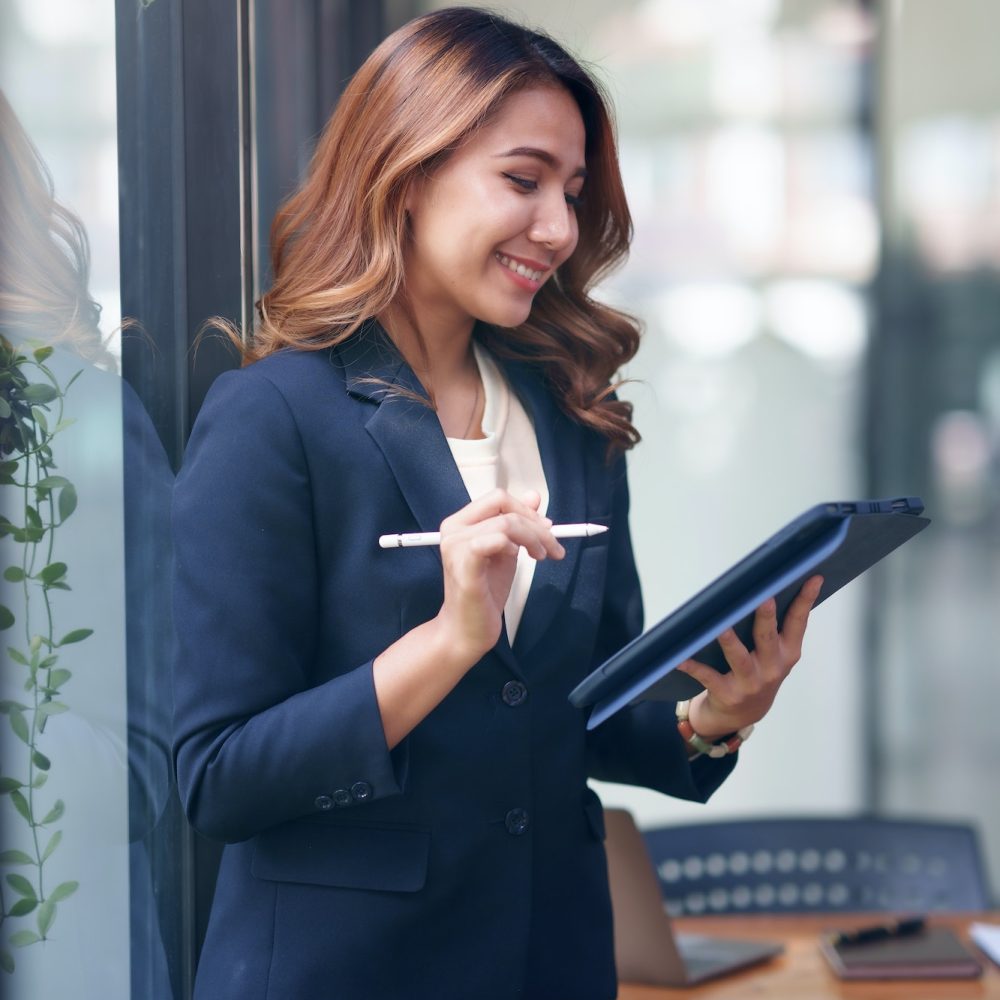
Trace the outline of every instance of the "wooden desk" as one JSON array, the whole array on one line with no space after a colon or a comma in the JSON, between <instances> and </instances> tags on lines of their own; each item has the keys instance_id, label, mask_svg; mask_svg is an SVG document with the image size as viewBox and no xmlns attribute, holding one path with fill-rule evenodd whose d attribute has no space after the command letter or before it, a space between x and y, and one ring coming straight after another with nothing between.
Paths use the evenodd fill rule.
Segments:
<instances>
[{"instance_id":1,"label":"wooden desk","mask_svg":"<svg viewBox=\"0 0 1000 1000\"><path fill-rule=\"evenodd\" d=\"M832 914L819 916L738 916L676 919L675 930L724 936L771 939L785 944L785 954L764 964L691 988L678 989L621 984L617 1000L749 1000L764 996L769 1000L942 1000L1000 1000L1000 970L983 956L984 976L976 980L872 981L842 981L835 976L819 952L816 938L822 931L834 928L849 928L871 923L879 918L870 914L855 918ZM971 921L1000 922L1000 913L933 916L930 923L953 926L967 942L966 929Z\"/></svg>"}]
</instances>

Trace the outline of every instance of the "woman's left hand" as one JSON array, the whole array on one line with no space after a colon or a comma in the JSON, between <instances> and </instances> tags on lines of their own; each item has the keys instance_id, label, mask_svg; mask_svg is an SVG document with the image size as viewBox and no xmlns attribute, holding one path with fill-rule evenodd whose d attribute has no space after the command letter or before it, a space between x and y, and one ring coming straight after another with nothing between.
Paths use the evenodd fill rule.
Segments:
<instances>
[{"instance_id":1,"label":"woman's left hand","mask_svg":"<svg viewBox=\"0 0 1000 1000\"><path fill-rule=\"evenodd\" d=\"M748 650L731 628L719 636L718 640L730 669L729 673L721 674L711 667L693 660L686 661L677 668L700 682L706 689L690 701L689 720L694 731L710 742L760 720L770 708L780 687L800 657L808 617L822 586L822 577L814 576L805 583L785 614L782 630L778 632L776 606L773 597L756 610L753 627L753 650Z\"/></svg>"}]
</instances>

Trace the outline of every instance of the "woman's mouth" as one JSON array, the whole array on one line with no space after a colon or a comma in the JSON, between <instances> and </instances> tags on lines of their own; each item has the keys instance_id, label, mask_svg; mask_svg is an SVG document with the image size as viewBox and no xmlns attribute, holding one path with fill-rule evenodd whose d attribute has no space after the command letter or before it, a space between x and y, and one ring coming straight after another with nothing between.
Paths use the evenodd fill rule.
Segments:
<instances>
[{"instance_id":1,"label":"woman's mouth","mask_svg":"<svg viewBox=\"0 0 1000 1000\"><path fill-rule=\"evenodd\" d=\"M547 270L536 270L500 252L496 252L495 256L499 263L508 269L511 273L523 278L525 278L536 284L540 284Z\"/></svg>"}]
</instances>

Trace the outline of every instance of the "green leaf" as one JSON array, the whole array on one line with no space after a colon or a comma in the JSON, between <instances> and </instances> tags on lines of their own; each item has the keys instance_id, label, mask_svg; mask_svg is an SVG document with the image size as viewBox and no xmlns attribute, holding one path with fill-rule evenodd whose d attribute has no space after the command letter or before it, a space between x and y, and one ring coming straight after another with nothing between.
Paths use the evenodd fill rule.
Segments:
<instances>
[{"instance_id":1,"label":"green leaf","mask_svg":"<svg viewBox=\"0 0 1000 1000\"><path fill-rule=\"evenodd\" d=\"M56 913L56 905L51 897L44 901L39 908L37 919L37 925L42 938L46 937L54 921Z\"/></svg>"},{"instance_id":2,"label":"green leaf","mask_svg":"<svg viewBox=\"0 0 1000 1000\"><path fill-rule=\"evenodd\" d=\"M64 591L70 591L72 588L62 580L60 580L48 585L47 584L48 589L56 589Z\"/></svg>"},{"instance_id":3,"label":"green leaf","mask_svg":"<svg viewBox=\"0 0 1000 1000\"><path fill-rule=\"evenodd\" d=\"M65 813L65 806L63 800L57 800L55 804L39 825L47 825L58 820Z\"/></svg>"},{"instance_id":4,"label":"green leaf","mask_svg":"<svg viewBox=\"0 0 1000 1000\"><path fill-rule=\"evenodd\" d=\"M64 477L60 476L47 476L36 483L36 489L44 490L48 490L70 486L72 485L70 481Z\"/></svg>"},{"instance_id":5,"label":"green leaf","mask_svg":"<svg viewBox=\"0 0 1000 1000\"><path fill-rule=\"evenodd\" d=\"M14 849L0 852L0 863L5 864L14 864L31 865L35 864L35 860L25 852L20 850Z\"/></svg>"},{"instance_id":6,"label":"green leaf","mask_svg":"<svg viewBox=\"0 0 1000 1000\"><path fill-rule=\"evenodd\" d=\"M17 472L20 462L17 460L7 460L5 461L0 461L0 475L13 475Z\"/></svg>"},{"instance_id":7,"label":"green leaf","mask_svg":"<svg viewBox=\"0 0 1000 1000\"><path fill-rule=\"evenodd\" d=\"M59 393L53 386L43 383L34 383L28 385L22 390L21 395L24 400L32 404L44 404L52 401L59 397Z\"/></svg>"},{"instance_id":8,"label":"green leaf","mask_svg":"<svg viewBox=\"0 0 1000 1000\"><path fill-rule=\"evenodd\" d=\"M34 932L29 930L21 930L11 935L10 939L10 943L16 947L24 947L36 943L42 939Z\"/></svg>"},{"instance_id":9,"label":"green leaf","mask_svg":"<svg viewBox=\"0 0 1000 1000\"><path fill-rule=\"evenodd\" d=\"M23 783L16 779L11 777L3 776L5 777L0 777L0 794L7 794L20 788L23 787Z\"/></svg>"},{"instance_id":10,"label":"green leaf","mask_svg":"<svg viewBox=\"0 0 1000 1000\"><path fill-rule=\"evenodd\" d=\"M39 715L45 717L61 714L69 710L69 707L63 703L55 701L48 701L42 703L37 710Z\"/></svg>"},{"instance_id":11,"label":"green leaf","mask_svg":"<svg viewBox=\"0 0 1000 1000\"><path fill-rule=\"evenodd\" d=\"M31 411L34 421L41 429L44 434L48 434L48 422L43 409L38 406L34 406Z\"/></svg>"},{"instance_id":12,"label":"green leaf","mask_svg":"<svg viewBox=\"0 0 1000 1000\"><path fill-rule=\"evenodd\" d=\"M48 772L39 772L35 778L31 783L32 788L37 789L42 787L46 782L48 778Z\"/></svg>"},{"instance_id":13,"label":"green leaf","mask_svg":"<svg viewBox=\"0 0 1000 1000\"><path fill-rule=\"evenodd\" d=\"M35 349L33 352L33 356L38 363L42 363L53 354L54 348L50 346L45 346Z\"/></svg>"},{"instance_id":14,"label":"green leaf","mask_svg":"<svg viewBox=\"0 0 1000 1000\"><path fill-rule=\"evenodd\" d=\"M15 734L26 744L30 744L30 737L29 730L25 716L20 710L12 708L9 713L10 723Z\"/></svg>"},{"instance_id":15,"label":"green leaf","mask_svg":"<svg viewBox=\"0 0 1000 1000\"><path fill-rule=\"evenodd\" d=\"M2 700L0 703L0 713L6 714L13 710L28 711L28 706L22 703L10 700Z\"/></svg>"},{"instance_id":16,"label":"green leaf","mask_svg":"<svg viewBox=\"0 0 1000 1000\"><path fill-rule=\"evenodd\" d=\"M43 852L41 860L44 862L52 855L59 845L63 836L62 831L56 831L50 839ZM28 858L30 864L32 859Z\"/></svg>"},{"instance_id":17,"label":"green leaf","mask_svg":"<svg viewBox=\"0 0 1000 1000\"><path fill-rule=\"evenodd\" d=\"M5 949L0 949L0 970L1 970L9 974L13 973L15 969L15 963L12 954Z\"/></svg>"},{"instance_id":18,"label":"green leaf","mask_svg":"<svg viewBox=\"0 0 1000 1000\"><path fill-rule=\"evenodd\" d=\"M4 571L3 578L9 582L14 583L23 581L26 575L20 566L10 566Z\"/></svg>"},{"instance_id":19,"label":"green leaf","mask_svg":"<svg viewBox=\"0 0 1000 1000\"><path fill-rule=\"evenodd\" d=\"M68 569L67 564L63 562L55 562L48 565L35 576L45 584L51 584L62 578L66 573Z\"/></svg>"},{"instance_id":20,"label":"green leaf","mask_svg":"<svg viewBox=\"0 0 1000 1000\"><path fill-rule=\"evenodd\" d=\"M58 885L52 892L50 892L48 898L54 902L61 902L73 894L79 888L79 882L75 881L68 881Z\"/></svg>"},{"instance_id":21,"label":"green leaf","mask_svg":"<svg viewBox=\"0 0 1000 1000\"><path fill-rule=\"evenodd\" d=\"M68 485L60 491L58 503L58 510L61 522L66 520L75 510L77 506L77 496L75 488L72 485Z\"/></svg>"},{"instance_id":22,"label":"green leaf","mask_svg":"<svg viewBox=\"0 0 1000 1000\"><path fill-rule=\"evenodd\" d=\"M76 418L68 418L60 421L56 426L53 432L55 434L62 431L76 423Z\"/></svg>"},{"instance_id":23,"label":"green leaf","mask_svg":"<svg viewBox=\"0 0 1000 1000\"><path fill-rule=\"evenodd\" d=\"M37 530L43 528L43 523L37 509L31 505L26 505L25 509L26 513L26 528L29 529L33 528Z\"/></svg>"},{"instance_id":24,"label":"green leaf","mask_svg":"<svg viewBox=\"0 0 1000 1000\"><path fill-rule=\"evenodd\" d=\"M20 651L13 647L8 647L7 651L10 659L22 665L29 666L29 661Z\"/></svg>"},{"instance_id":25,"label":"green leaf","mask_svg":"<svg viewBox=\"0 0 1000 1000\"><path fill-rule=\"evenodd\" d=\"M72 675L70 670L60 668L51 671L48 682L50 690L54 691L60 688L71 679Z\"/></svg>"},{"instance_id":26,"label":"green leaf","mask_svg":"<svg viewBox=\"0 0 1000 1000\"><path fill-rule=\"evenodd\" d=\"M30 807L24 795L18 790L13 790L10 794L11 800L17 810L21 815L29 824L33 823Z\"/></svg>"},{"instance_id":27,"label":"green leaf","mask_svg":"<svg viewBox=\"0 0 1000 1000\"><path fill-rule=\"evenodd\" d=\"M6 630L13 626L15 622L15 617L11 611L6 606L0 605L0 631Z\"/></svg>"},{"instance_id":28,"label":"green leaf","mask_svg":"<svg viewBox=\"0 0 1000 1000\"><path fill-rule=\"evenodd\" d=\"M0 397L0 418L5 419L9 418L12 414L10 406L6 400Z\"/></svg>"},{"instance_id":29,"label":"green leaf","mask_svg":"<svg viewBox=\"0 0 1000 1000\"><path fill-rule=\"evenodd\" d=\"M36 750L32 754L32 759L36 767L43 771L48 771L51 767L51 761L43 754L40 751Z\"/></svg>"},{"instance_id":30,"label":"green leaf","mask_svg":"<svg viewBox=\"0 0 1000 1000\"><path fill-rule=\"evenodd\" d=\"M37 899L35 887L28 879L21 875L15 873L6 875L6 881L20 896L31 899Z\"/></svg>"},{"instance_id":31,"label":"green leaf","mask_svg":"<svg viewBox=\"0 0 1000 1000\"><path fill-rule=\"evenodd\" d=\"M70 644L80 642L84 640L93 634L93 629L83 628L74 630L68 633L55 645L59 647Z\"/></svg>"},{"instance_id":32,"label":"green leaf","mask_svg":"<svg viewBox=\"0 0 1000 1000\"><path fill-rule=\"evenodd\" d=\"M14 903L9 913L13 916L23 916L33 911L38 905L38 900L35 898L23 898Z\"/></svg>"}]
</instances>

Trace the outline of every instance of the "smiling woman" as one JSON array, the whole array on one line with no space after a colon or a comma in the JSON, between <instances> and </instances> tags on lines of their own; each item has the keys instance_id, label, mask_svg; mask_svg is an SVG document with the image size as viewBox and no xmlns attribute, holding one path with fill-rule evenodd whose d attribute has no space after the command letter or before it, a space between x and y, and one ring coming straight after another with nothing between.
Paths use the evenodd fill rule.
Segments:
<instances>
[{"instance_id":1,"label":"smiling woman","mask_svg":"<svg viewBox=\"0 0 1000 1000\"><path fill-rule=\"evenodd\" d=\"M612 379L638 346L635 322L589 297L591 287L627 250L630 228L608 110L594 81L554 40L483 11L455 7L417 19L383 42L350 82L324 133L304 184L278 214L272 234L274 286L259 300L260 319L241 369L218 378L198 417L175 493L176 759L180 793L194 827L226 844L195 994L215 1000L406 998L410 1000L611 1000L616 987L601 804L587 786L588 774L703 801L729 773L734 758L690 754L677 730L674 705L646 702L592 731L566 697L577 681L641 630L642 607L629 533L624 451L637 440L629 406L614 397ZM809 601L801 597L784 643L764 609L753 656L734 639L731 674L690 703L689 725L710 742L757 720L796 659ZM438 549L380 549L381 535L439 531ZM599 523L608 531L559 543L552 524Z\"/></svg>"}]
</instances>

